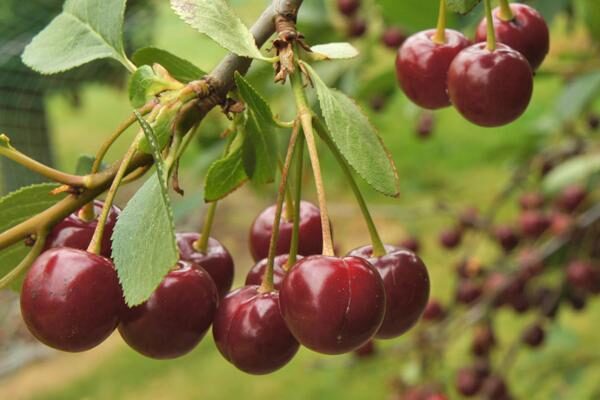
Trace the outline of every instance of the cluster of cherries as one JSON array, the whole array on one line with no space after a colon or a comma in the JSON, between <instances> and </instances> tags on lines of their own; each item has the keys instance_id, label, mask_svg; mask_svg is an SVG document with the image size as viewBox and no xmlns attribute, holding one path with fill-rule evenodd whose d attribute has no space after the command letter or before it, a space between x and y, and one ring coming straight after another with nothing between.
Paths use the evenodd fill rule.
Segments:
<instances>
[{"instance_id":1,"label":"cluster of cherries","mask_svg":"<svg viewBox=\"0 0 600 400\"><path fill-rule=\"evenodd\" d=\"M319 208L304 200L300 205L298 258L294 265L288 265L293 223L282 217L274 262L274 290L268 290L262 284L268 263L267 256L273 230L275 206L269 207L257 217L251 227L249 243L252 255L257 262L251 269L242 288L229 292L233 281L234 267L232 257L222 244L210 237L205 251L197 250L200 235L196 233L177 233L180 259L145 303L132 307L126 305L111 257L110 238L120 211L113 207L107 220L101 255L86 251L97 224L96 220L86 221L75 212L55 226L47 238L46 249L35 261L26 275L21 294L22 317L33 335L45 344L61 350L74 352L87 350L101 343L117 328L126 343L141 354L158 359L174 358L191 351L199 342L212 324L215 343L223 356L238 368L248 373L263 374L277 370L291 360L301 344L317 352L328 354L339 354L354 351L374 338L391 338L403 334L417 322L428 301L430 283L425 265L415 253L404 248L386 245L386 255L375 256L370 245L353 250L345 257L322 256L322 237ZM95 201L96 212L100 212L103 203Z\"/></svg>"},{"instance_id":2,"label":"cluster of cherries","mask_svg":"<svg viewBox=\"0 0 600 400\"><path fill-rule=\"evenodd\" d=\"M504 125L515 120L526 110L531 98L533 86L533 73L541 64L549 50L549 30L543 18L533 7L522 4L511 4L513 19L502 20L499 7L492 11L495 34L498 42L495 49L489 50L485 42L487 38L487 22L484 17L477 30L474 44L460 32L449 29L444 30L444 40L437 40L436 29L423 31L410 36L399 49L396 60L396 71L400 87L412 101L423 108L434 110L452 105L468 120L478 125L489 127Z\"/></svg>"}]
</instances>

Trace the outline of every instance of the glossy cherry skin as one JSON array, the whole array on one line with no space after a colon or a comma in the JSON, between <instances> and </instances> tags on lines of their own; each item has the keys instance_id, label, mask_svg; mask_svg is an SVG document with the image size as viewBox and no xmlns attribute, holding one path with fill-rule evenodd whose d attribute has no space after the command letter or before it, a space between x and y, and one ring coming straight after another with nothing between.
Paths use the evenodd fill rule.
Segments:
<instances>
[{"instance_id":1,"label":"glossy cherry skin","mask_svg":"<svg viewBox=\"0 0 600 400\"><path fill-rule=\"evenodd\" d=\"M526 59L518 52L503 44L499 43L493 52L488 50L485 43L479 43L467 48L457 55L450 65L448 73L448 93L452 103L459 112L468 120L475 124L486 127L491 127L504 125L513 121L523 114L531 99L533 87L533 80L531 68Z\"/></svg>"},{"instance_id":2,"label":"glossy cherry skin","mask_svg":"<svg viewBox=\"0 0 600 400\"><path fill-rule=\"evenodd\" d=\"M396 59L396 71L399 84L406 95L416 104L427 109L437 109L449 106L450 102L446 87L448 69L454 58L465 48L472 43L460 32L448 29L446 31L446 44L436 44L432 39L437 31L431 30L422 31L410 36L403 44L398 51Z\"/></svg>"},{"instance_id":3,"label":"glossy cherry skin","mask_svg":"<svg viewBox=\"0 0 600 400\"><path fill-rule=\"evenodd\" d=\"M375 337L381 339L393 338L401 335L410 329L418 321L426 306L429 298L430 284L428 273L425 264L416 254L408 250L393 246L385 246L387 254L379 257L374 257L372 246L368 245L351 251L348 255L367 259L377 270L380 274L384 284L386 296L386 308L384 320Z\"/></svg>"},{"instance_id":4,"label":"glossy cherry skin","mask_svg":"<svg viewBox=\"0 0 600 400\"><path fill-rule=\"evenodd\" d=\"M510 7L514 17L511 21L504 21L499 17L500 9L496 8L492 11L494 27L497 41L505 44L521 53L529 62L534 71L541 65L549 50L549 32L547 24L539 12L528 5L512 3ZM487 21L485 17L479 25L476 34L476 42L484 42L487 38Z\"/></svg>"},{"instance_id":5,"label":"glossy cherry skin","mask_svg":"<svg viewBox=\"0 0 600 400\"><path fill-rule=\"evenodd\" d=\"M322 251L322 237L320 213L319 209L310 202L302 201L300 205L300 214L299 243L298 254L306 256L320 254ZM267 257L273 228L273 224L275 213L275 206L270 206L257 216L251 227L249 242L251 253L255 261L257 261ZM293 226L293 222L284 218L285 212L285 204L281 220L279 230L279 235L276 248L276 255L289 253Z\"/></svg>"},{"instance_id":6,"label":"glossy cherry skin","mask_svg":"<svg viewBox=\"0 0 600 400\"><path fill-rule=\"evenodd\" d=\"M55 248L46 251L40 255L32 265L25 278L21 293L21 310L23 319L31 332L37 339L49 346L63 351L76 352L88 350L98 345L112 333L119 323L119 312L124 305L123 296L116 272L111 261L103 257L82 250L70 248Z\"/></svg>"},{"instance_id":7,"label":"glossy cherry skin","mask_svg":"<svg viewBox=\"0 0 600 400\"><path fill-rule=\"evenodd\" d=\"M244 372L257 375L271 373L281 368L289 362L299 349L299 344L287 327L281 315L279 303L279 292L260 293L258 285L249 285L236 290L228 294L222 301L217 311L213 326L213 335L216 345L223 357Z\"/></svg>"},{"instance_id":8,"label":"glossy cherry skin","mask_svg":"<svg viewBox=\"0 0 600 400\"><path fill-rule=\"evenodd\" d=\"M167 359L179 357L191 351L205 335L213 320L218 302L218 291L209 274L199 266L186 261L179 261L176 269L169 272L148 300L140 305L130 308L124 307L121 316L121 322L118 329L125 342L136 351L148 357L159 359Z\"/></svg>"},{"instance_id":9,"label":"glossy cherry skin","mask_svg":"<svg viewBox=\"0 0 600 400\"><path fill-rule=\"evenodd\" d=\"M234 276L234 263L231 254L220 242L213 238L209 238L208 245L206 252L200 252L195 249L193 243L200 239L200 234L192 232L176 233L177 242L181 259L202 267L209 274L216 286L220 296L221 297L225 296L231 288Z\"/></svg>"},{"instance_id":10,"label":"glossy cherry skin","mask_svg":"<svg viewBox=\"0 0 600 400\"><path fill-rule=\"evenodd\" d=\"M262 283L263 277L267 267L268 257L257 262L249 271L246 277L245 285L256 285L260 286ZM285 267L288 261L289 255L283 253L282 255L276 256L274 260L274 289L279 290L282 282L286 274ZM301 256L297 256L297 262L304 257Z\"/></svg>"},{"instance_id":11,"label":"glossy cherry skin","mask_svg":"<svg viewBox=\"0 0 600 400\"><path fill-rule=\"evenodd\" d=\"M89 245L97 225L97 218L90 221L84 221L79 217L78 212L74 212L54 226L46 239L45 249L60 247L68 247L77 249L86 250ZM105 257L111 258L111 237L116 223L121 211L116 206L112 206L107 218L101 245L101 250L100 254ZM95 215L100 216L104 202L96 200L94 203L94 209Z\"/></svg>"},{"instance_id":12,"label":"glossy cherry skin","mask_svg":"<svg viewBox=\"0 0 600 400\"><path fill-rule=\"evenodd\" d=\"M355 350L363 345L374 336L382 324L385 312L385 291L382 279L376 269L365 259L357 257L345 257L311 256L301 260L288 272L281 286L280 297L280 304L282 315L294 337L303 345L314 351L326 354L340 354Z\"/></svg>"}]
</instances>

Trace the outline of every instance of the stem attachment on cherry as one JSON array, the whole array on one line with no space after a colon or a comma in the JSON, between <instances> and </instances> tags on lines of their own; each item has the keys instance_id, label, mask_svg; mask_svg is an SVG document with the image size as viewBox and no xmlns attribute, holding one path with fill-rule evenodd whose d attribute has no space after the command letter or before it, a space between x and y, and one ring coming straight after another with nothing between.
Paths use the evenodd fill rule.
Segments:
<instances>
[{"instance_id":1,"label":"stem attachment on cherry","mask_svg":"<svg viewBox=\"0 0 600 400\"><path fill-rule=\"evenodd\" d=\"M299 125L297 122L292 131L282 172L281 180L279 185L273 227L269 247L267 266L260 289L258 290L263 293L273 291L274 287L274 261L276 254L277 244L279 236L279 231L285 194L289 172L293 156L299 133Z\"/></svg>"},{"instance_id":2,"label":"stem attachment on cherry","mask_svg":"<svg viewBox=\"0 0 600 400\"><path fill-rule=\"evenodd\" d=\"M496 47L496 41L495 32L491 4L491 0L484 0L485 12L487 27L487 49L491 52L495 51Z\"/></svg>"},{"instance_id":3,"label":"stem attachment on cherry","mask_svg":"<svg viewBox=\"0 0 600 400\"><path fill-rule=\"evenodd\" d=\"M498 15L501 20L506 21L510 21L514 19L514 15L510 7L509 1L507 0L499 0L499 5L500 9Z\"/></svg>"},{"instance_id":4,"label":"stem attachment on cherry","mask_svg":"<svg viewBox=\"0 0 600 400\"><path fill-rule=\"evenodd\" d=\"M200 238L193 243L193 248L197 251L204 254L206 253L215 215L218 202L214 201L208 205L207 211L205 217L205 219L200 237Z\"/></svg>"},{"instance_id":5,"label":"stem attachment on cherry","mask_svg":"<svg viewBox=\"0 0 600 400\"><path fill-rule=\"evenodd\" d=\"M295 168L296 184L294 194L294 199L293 224L290 247L287 263L285 265L283 269L287 271L296 263L297 259L299 240L300 211L302 187L303 168L304 158L304 136L300 135L296 147L295 161L296 163Z\"/></svg>"},{"instance_id":6,"label":"stem attachment on cherry","mask_svg":"<svg viewBox=\"0 0 600 400\"><path fill-rule=\"evenodd\" d=\"M447 12L446 7L446 0L440 0L439 11L437 26L436 33L432 39L434 43L439 44L446 44L446 34L445 36L446 26L447 22L446 21Z\"/></svg>"}]
</instances>

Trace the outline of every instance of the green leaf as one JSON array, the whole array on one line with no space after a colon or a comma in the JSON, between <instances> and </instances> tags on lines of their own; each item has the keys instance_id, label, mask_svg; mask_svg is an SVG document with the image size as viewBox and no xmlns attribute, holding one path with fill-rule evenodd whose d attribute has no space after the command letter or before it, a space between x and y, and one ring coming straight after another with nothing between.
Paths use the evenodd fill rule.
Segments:
<instances>
[{"instance_id":1,"label":"green leaf","mask_svg":"<svg viewBox=\"0 0 600 400\"><path fill-rule=\"evenodd\" d=\"M95 159L95 157L90 155L82 155L78 158L75 170L75 175L86 175L91 173L92 169ZM105 163L101 163L99 171L105 170L107 166Z\"/></svg>"},{"instance_id":2,"label":"green leaf","mask_svg":"<svg viewBox=\"0 0 600 400\"><path fill-rule=\"evenodd\" d=\"M207 173L205 184L204 197L206 202L211 202L219 200L225 197L245 183L248 178L244 169L242 154L242 146L232 151L226 156L214 162L210 167Z\"/></svg>"},{"instance_id":3,"label":"green leaf","mask_svg":"<svg viewBox=\"0 0 600 400\"><path fill-rule=\"evenodd\" d=\"M359 56L359 52L356 48L349 43L343 42L339 43L331 43L318 45L311 47L313 54L313 58L316 60L349 59Z\"/></svg>"},{"instance_id":4,"label":"green leaf","mask_svg":"<svg viewBox=\"0 0 600 400\"><path fill-rule=\"evenodd\" d=\"M600 173L600 154L588 154L573 158L554 168L545 178L543 182L543 187L545 192L550 194L555 193L574 183L580 183L585 184L595 175Z\"/></svg>"},{"instance_id":5,"label":"green leaf","mask_svg":"<svg viewBox=\"0 0 600 400\"><path fill-rule=\"evenodd\" d=\"M176 90L182 88L182 84L173 80L169 81L159 76L151 66L143 65L136 70L131 76L129 84L129 98L131 103L134 108L142 107L162 92L169 90Z\"/></svg>"},{"instance_id":6,"label":"green leaf","mask_svg":"<svg viewBox=\"0 0 600 400\"><path fill-rule=\"evenodd\" d=\"M0 198L0 232L3 232L16 225L38 214L47 209L66 197L66 194L53 195L49 193L59 185L52 183L45 183L25 187ZM4 276L20 263L19 262L27 255L31 248L21 242L0 251L0 278ZM12 288L18 288L19 284L16 281Z\"/></svg>"},{"instance_id":7,"label":"green leaf","mask_svg":"<svg viewBox=\"0 0 600 400\"><path fill-rule=\"evenodd\" d=\"M173 77L179 81L187 83L201 78L207 73L205 72L190 62L175 55L165 50L153 47L146 47L135 52L132 56L133 61L137 66L147 65L151 66L156 63L164 67Z\"/></svg>"},{"instance_id":8,"label":"green leaf","mask_svg":"<svg viewBox=\"0 0 600 400\"><path fill-rule=\"evenodd\" d=\"M304 64L314 83L322 112L333 141L347 161L363 179L375 189L388 196L397 196L399 192L398 185L398 177L394 163L377 132L359 106L349 97L335 89L331 89L323 82L319 76L308 64Z\"/></svg>"},{"instance_id":9,"label":"green leaf","mask_svg":"<svg viewBox=\"0 0 600 400\"><path fill-rule=\"evenodd\" d=\"M172 104L164 105L159 112L155 120L150 125L156 136L158 148L161 150L166 146L172 133L175 119L182 106L180 102L177 102ZM140 151L150 154L152 153L152 148L147 139L146 136L140 143L139 147Z\"/></svg>"},{"instance_id":10,"label":"green leaf","mask_svg":"<svg viewBox=\"0 0 600 400\"><path fill-rule=\"evenodd\" d=\"M447 0L447 7L449 11L456 12L461 14L465 14L469 12L482 1L480 0Z\"/></svg>"},{"instance_id":11,"label":"green leaf","mask_svg":"<svg viewBox=\"0 0 600 400\"><path fill-rule=\"evenodd\" d=\"M597 96L600 91L600 72L593 72L579 77L571 82L565 89L556 102L555 111L559 121L563 123L578 118L585 109Z\"/></svg>"},{"instance_id":12,"label":"green leaf","mask_svg":"<svg viewBox=\"0 0 600 400\"><path fill-rule=\"evenodd\" d=\"M112 58L120 61L127 68L131 68L124 52L122 37L123 23L126 0L66 0L63 7L63 12L56 17L46 28L33 38L32 42L25 48L22 57L24 63L33 69L43 74L50 74L62 72L100 58Z\"/></svg>"},{"instance_id":13,"label":"green leaf","mask_svg":"<svg viewBox=\"0 0 600 400\"><path fill-rule=\"evenodd\" d=\"M579 0L575 3L578 11L578 14L585 22L593 39L596 41L600 41L600 7L598 7L598 0Z\"/></svg>"},{"instance_id":14,"label":"green leaf","mask_svg":"<svg viewBox=\"0 0 600 400\"><path fill-rule=\"evenodd\" d=\"M171 0L171 7L182 20L200 32L205 34L218 44L229 51L240 56L258 59L265 59L256 45L255 40L251 33L227 3L225 0Z\"/></svg>"},{"instance_id":15,"label":"green leaf","mask_svg":"<svg viewBox=\"0 0 600 400\"><path fill-rule=\"evenodd\" d=\"M150 125L136 112L138 120L151 146L157 171L130 200L121 215L117 223L112 237L113 245L113 257L120 281L123 288L126 303L130 306L141 304L150 296L168 272L176 263L179 257L176 243L172 210L166 183L166 172L158 144L158 140Z\"/></svg>"},{"instance_id":16,"label":"green leaf","mask_svg":"<svg viewBox=\"0 0 600 400\"><path fill-rule=\"evenodd\" d=\"M247 108L246 136L244 142L242 154L244 162L244 166L247 176L257 183L267 183L273 181L277 167L277 148L276 139L274 133L275 124L274 124L272 112L264 98L256 91L242 75L236 73L235 78L236 84L241 97L246 104Z\"/></svg>"}]
</instances>

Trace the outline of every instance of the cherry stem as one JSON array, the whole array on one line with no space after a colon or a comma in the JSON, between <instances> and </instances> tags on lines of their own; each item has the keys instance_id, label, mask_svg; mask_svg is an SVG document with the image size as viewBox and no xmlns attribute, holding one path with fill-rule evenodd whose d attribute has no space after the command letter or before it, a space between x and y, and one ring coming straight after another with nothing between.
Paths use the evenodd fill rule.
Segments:
<instances>
[{"instance_id":1,"label":"cherry stem","mask_svg":"<svg viewBox=\"0 0 600 400\"><path fill-rule=\"evenodd\" d=\"M484 0L485 11L487 27L487 49L491 52L495 51L496 47L496 41L494 25L491 4L491 0Z\"/></svg>"},{"instance_id":2,"label":"cherry stem","mask_svg":"<svg viewBox=\"0 0 600 400\"><path fill-rule=\"evenodd\" d=\"M297 259L299 240L300 211L302 187L303 168L304 158L304 136L299 136L296 148L296 161L295 169L296 183L294 197L294 214L292 233L291 238L290 249L287 262L284 268L287 271L296 263Z\"/></svg>"},{"instance_id":3,"label":"cherry stem","mask_svg":"<svg viewBox=\"0 0 600 400\"><path fill-rule=\"evenodd\" d=\"M323 122L319 119L315 117L314 119L316 129L320 137L327 145L344 173L351 188L354 194L368 229L372 245L373 257L379 257L385 255L387 252L375 225L365 200L358 186L350 168L346 160L332 141Z\"/></svg>"},{"instance_id":4,"label":"cherry stem","mask_svg":"<svg viewBox=\"0 0 600 400\"><path fill-rule=\"evenodd\" d=\"M309 107L303 85L301 73L297 72L290 75L291 84L295 95L298 113L306 140L308 150L313 172L320 210L323 241L323 255L328 256L334 256L334 251L326 199L320 164L312 123L312 113Z\"/></svg>"},{"instance_id":5,"label":"cherry stem","mask_svg":"<svg viewBox=\"0 0 600 400\"><path fill-rule=\"evenodd\" d=\"M258 290L262 293L274 291L274 261L276 254L277 244L279 236L279 231L285 194L289 172L292 161L295 148L299 134L299 125L297 122L292 131L282 172L281 180L279 185L274 218L272 234L270 239L267 266L260 289Z\"/></svg>"},{"instance_id":6,"label":"cherry stem","mask_svg":"<svg viewBox=\"0 0 600 400\"><path fill-rule=\"evenodd\" d=\"M498 15L501 20L506 21L510 21L514 19L514 15L510 7L509 2L508 0L499 0L499 2L500 10Z\"/></svg>"},{"instance_id":7,"label":"cherry stem","mask_svg":"<svg viewBox=\"0 0 600 400\"><path fill-rule=\"evenodd\" d=\"M128 168L129 164L137 150L139 144L144 136L141 131L136 137L123 158L108 192L106 196L101 214L98 219L97 225L89 245L87 251L94 254L99 254L101 250L102 238L103 240L105 225L115 197L122 180L124 177Z\"/></svg>"},{"instance_id":8,"label":"cherry stem","mask_svg":"<svg viewBox=\"0 0 600 400\"><path fill-rule=\"evenodd\" d=\"M20 276L36 259L43 250L47 233L45 229L43 229L36 233L36 237L35 242L33 246L30 251L24 259L13 269L10 272L0 279L0 290L6 287L12 282Z\"/></svg>"},{"instance_id":9,"label":"cherry stem","mask_svg":"<svg viewBox=\"0 0 600 400\"><path fill-rule=\"evenodd\" d=\"M205 254L208 248L208 244L212 228L218 202L216 201L209 204L205 215L205 219L201 233L200 238L193 243L193 248L200 253Z\"/></svg>"},{"instance_id":10,"label":"cherry stem","mask_svg":"<svg viewBox=\"0 0 600 400\"><path fill-rule=\"evenodd\" d=\"M437 44L446 44L446 36L445 34L447 21L446 0L440 0L438 19L436 32L433 38L433 42Z\"/></svg>"},{"instance_id":11,"label":"cherry stem","mask_svg":"<svg viewBox=\"0 0 600 400\"><path fill-rule=\"evenodd\" d=\"M292 198L292 196L289 185L286 185L285 190L285 209L283 212L285 219L289 222L294 220L294 216L293 212L294 208L294 204ZM279 158L278 163L281 171L283 174L283 164Z\"/></svg>"}]
</instances>

